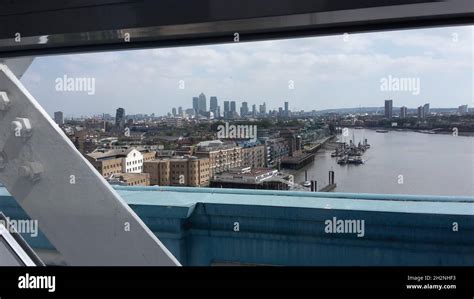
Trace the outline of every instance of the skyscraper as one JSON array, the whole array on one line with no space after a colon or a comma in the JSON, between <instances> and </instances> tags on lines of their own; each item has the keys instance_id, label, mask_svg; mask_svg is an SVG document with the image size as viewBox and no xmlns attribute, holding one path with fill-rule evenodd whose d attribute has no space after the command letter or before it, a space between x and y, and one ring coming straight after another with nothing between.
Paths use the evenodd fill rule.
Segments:
<instances>
[{"instance_id":1,"label":"skyscraper","mask_svg":"<svg viewBox=\"0 0 474 299\"><path fill-rule=\"evenodd\" d=\"M427 103L423 106L423 111L424 117L426 117L430 115L430 105L431 104Z\"/></svg>"},{"instance_id":2,"label":"skyscraper","mask_svg":"<svg viewBox=\"0 0 474 299\"><path fill-rule=\"evenodd\" d=\"M255 117L257 113L256 106L256 104L253 104L252 107L252 116Z\"/></svg>"},{"instance_id":3,"label":"skyscraper","mask_svg":"<svg viewBox=\"0 0 474 299\"><path fill-rule=\"evenodd\" d=\"M193 97L193 106L192 106L195 111L198 111L199 109L199 98L197 97Z\"/></svg>"},{"instance_id":4,"label":"skyscraper","mask_svg":"<svg viewBox=\"0 0 474 299\"><path fill-rule=\"evenodd\" d=\"M225 119L229 118L230 114L230 102L228 101L224 101L224 118L227 118Z\"/></svg>"},{"instance_id":5,"label":"skyscraper","mask_svg":"<svg viewBox=\"0 0 474 299\"><path fill-rule=\"evenodd\" d=\"M198 111L201 113L203 113L207 111L207 102L206 97L202 92L199 96L198 107Z\"/></svg>"},{"instance_id":6,"label":"skyscraper","mask_svg":"<svg viewBox=\"0 0 474 299\"><path fill-rule=\"evenodd\" d=\"M417 109L417 114L419 119L424 118L424 111L423 107L424 108L423 106L419 106Z\"/></svg>"},{"instance_id":7,"label":"skyscraper","mask_svg":"<svg viewBox=\"0 0 474 299\"><path fill-rule=\"evenodd\" d=\"M407 107L403 106L400 108L400 118L406 118L407 116Z\"/></svg>"},{"instance_id":8,"label":"skyscraper","mask_svg":"<svg viewBox=\"0 0 474 299\"><path fill-rule=\"evenodd\" d=\"M123 108L119 108L116 110L115 125L116 127L123 128L125 125L125 109Z\"/></svg>"},{"instance_id":9,"label":"skyscraper","mask_svg":"<svg viewBox=\"0 0 474 299\"><path fill-rule=\"evenodd\" d=\"M264 115L265 113L266 115L266 103L264 102L263 104L259 106L259 110L260 114Z\"/></svg>"},{"instance_id":10,"label":"skyscraper","mask_svg":"<svg viewBox=\"0 0 474 299\"><path fill-rule=\"evenodd\" d=\"M181 116L183 115L183 108L182 107L178 107L178 115Z\"/></svg>"},{"instance_id":11,"label":"skyscraper","mask_svg":"<svg viewBox=\"0 0 474 299\"><path fill-rule=\"evenodd\" d=\"M216 116L217 112L218 102L217 97L213 96L211 96L210 99L210 111L213 112Z\"/></svg>"},{"instance_id":12,"label":"skyscraper","mask_svg":"<svg viewBox=\"0 0 474 299\"><path fill-rule=\"evenodd\" d=\"M391 119L393 115L393 100L385 100L385 117L389 119Z\"/></svg>"},{"instance_id":13,"label":"skyscraper","mask_svg":"<svg viewBox=\"0 0 474 299\"><path fill-rule=\"evenodd\" d=\"M246 117L249 112L248 103L246 102L242 102L242 105L240 109L240 113L241 117Z\"/></svg>"},{"instance_id":14,"label":"skyscraper","mask_svg":"<svg viewBox=\"0 0 474 299\"><path fill-rule=\"evenodd\" d=\"M63 112L59 111L58 112L54 112L54 121L59 125L63 125L64 123L64 121Z\"/></svg>"},{"instance_id":15,"label":"skyscraper","mask_svg":"<svg viewBox=\"0 0 474 299\"><path fill-rule=\"evenodd\" d=\"M175 116L176 116L176 112L177 112L176 108L173 107L172 110L172 115Z\"/></svg>"},{"instance_id":16,"label":"skyscraper","mask_svg":"<svg viewBox=\"0 0 474 299\"><path fill-rule=\"evenodd\" d=\"M289 102L284 102L284 110L285 108L284 113L285 115L283 116L288 117L289 117Z\"/></svg>"},{"instance_id":17,"label":"skyscraper","mask_svg":"<svg viewBox=\"0 0 474 299\"><path fill-rule=\"evenodd\" d=\"M236 112L236 103L235 101L231 101L230 104L230 112L232 113Z\"/></svg>"}]
</instances>

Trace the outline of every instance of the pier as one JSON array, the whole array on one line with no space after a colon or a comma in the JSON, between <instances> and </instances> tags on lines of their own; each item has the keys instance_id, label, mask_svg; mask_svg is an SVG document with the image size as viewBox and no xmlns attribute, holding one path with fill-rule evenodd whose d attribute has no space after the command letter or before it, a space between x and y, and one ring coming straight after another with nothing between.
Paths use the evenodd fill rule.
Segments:
<instances>
[{"instance_id":1,"label":"pier","mask_svg":"<svg viewBox=\"0 0 474 299\"><path fill-rule=\"evenodd\" d=\"M301 151L297 151L299 152L295 152L293 156L289 157L283 157L281 160L281 166L282 168L295 169L299 169L315 160L315 154L313 153L305 153Z\"/></svg>"},{"instance_id":2,"label":"pier","mask_svg":"<svg viewBox=\"0 0 474 299\"><path fill-rule=\"evenodd\" d=\"M334 190L337 186L334 179L335 175L334 171L329 171L329 183L325 186L318 190L317 185L317 181L313 180L309 181L307 181L307 173L305 170L305 183L307 182L309 183L310 191L313 192L329 192Z\"/></svg>"},{"instance_id":3,"label":"pier","mask_svg":"<svg viewBox=\"0 0 474 299\"><path fill-rule=\"evenodd\" d=\"M308 147L304 148L303 151L303 152L308 153L315 153L319 150L327 143L332 140L337 136L333 135L323 139L322 141L314 142L310 142Z\"/></svg>"}]
</instances>

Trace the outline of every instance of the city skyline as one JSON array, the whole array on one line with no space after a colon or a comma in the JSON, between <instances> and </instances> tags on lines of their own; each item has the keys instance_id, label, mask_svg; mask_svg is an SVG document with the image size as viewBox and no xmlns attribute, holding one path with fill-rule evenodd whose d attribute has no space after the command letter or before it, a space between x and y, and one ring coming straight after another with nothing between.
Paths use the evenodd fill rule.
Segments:
<instances>
[{"instance_id":1,"label":"city skyline","mask_svg":"<svg viewBox=\"0 0 474 299\"><path fill-rule=\"evenodd\" d=\"M349 34L346 41L342 35L256 42L146 50L41 57L36 59L22 80L26 86L48 112L63 111L65 117L108 113L113 114L116 107L123 107L130 114L142 113L164 115L174 107L190 108L189 100L203 92L207 95L208 109L210 96L217 96L222 113L224 100L249 103L248 107L265 102L268 110L278 109L288 101L293 111L304 111L359 107L381 107L380 102L387 99L393 99L403 106L415 108L429 101L433 107L456 107L467 104L472 108L472 36L473 26L465 26L373 33ZM89 95L85 92L59 92L54 89L56 78L65 77L91 77L95 79L95 94ZM419 78L419 92L401 91L394 89L381 90L381 79L404 78ZM457 39L453 42L453 33L457 33Z\"/></svg>"}]
</instances>

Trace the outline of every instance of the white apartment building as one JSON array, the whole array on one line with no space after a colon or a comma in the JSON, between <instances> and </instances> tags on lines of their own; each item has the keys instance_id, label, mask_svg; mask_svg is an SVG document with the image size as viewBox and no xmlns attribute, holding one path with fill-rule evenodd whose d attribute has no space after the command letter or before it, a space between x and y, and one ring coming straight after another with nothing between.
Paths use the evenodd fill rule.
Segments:
<instances>
[{"instance_id":1,"label":"white apartment building","mask_svg":"<svg viewBox=\"0 0 474 299\"><path fill-rule=\"evenodd\" d=\"M139 151L136 149L132 149L128 151L123 159L122 169L123 169L125 173L141 173L143 169L143 154Z\"/></svg>"}]
</instances>

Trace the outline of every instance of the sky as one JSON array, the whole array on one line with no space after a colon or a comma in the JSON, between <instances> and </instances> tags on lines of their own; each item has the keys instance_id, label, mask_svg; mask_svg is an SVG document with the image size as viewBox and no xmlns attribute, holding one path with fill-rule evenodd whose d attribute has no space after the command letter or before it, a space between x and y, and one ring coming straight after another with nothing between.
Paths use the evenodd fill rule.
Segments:
<instances>
[{"instance_id":1,"label":"sky","mask_svg":"<svg viewBox=\"0 0 474 299\"><path fill-rule=\"evenodd\" d=\"M474 84L473 61L474 26L449 27L327 36L255 42L244 42L214 45L48 56L36 58L21 80L41 105L51 114L55 111L63 111L66 117L90 116L105 113L115 114L116 108L123 107L128 115L137 113L163 115L180 106L185 109L192 107L192 97L204 93L209 101L209 96L217 96L222 112L224 100L237 101L237 107L245 100L249 105L266 103L267 109L277 109L287 100L292 111L361 107L383 107L385 99L393 99L395 107L406 106L412 109L429 102L432 108L457 107L464 104L474 107L473 88ZM91 95L86 91L57 91L57 78L69 78L90 78L95 80L95 93ZM411 90L398 91L381 89L381 81L390 77L395 78L413 78L419 80L419 94Z\"/></svg>"}]
</instances>

